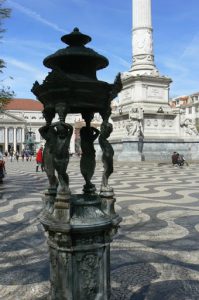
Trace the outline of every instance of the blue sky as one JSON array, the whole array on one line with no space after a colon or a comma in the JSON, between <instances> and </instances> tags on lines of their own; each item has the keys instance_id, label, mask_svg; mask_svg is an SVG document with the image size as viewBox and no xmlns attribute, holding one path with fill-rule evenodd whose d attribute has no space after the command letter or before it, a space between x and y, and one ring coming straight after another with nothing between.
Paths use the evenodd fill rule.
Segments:
<instances>
[{"instance_id":1,"label":"blue sky","mask_svg":"<svg viewBox=\"0 0 199 300\"><path fill-rule=\"evenodd\" d=\"M6 20L3 25L6 31L2 40L0 57L6 61L7 68L2 76L6 85L10 85L15 92L17 97L24 98L36 98L30 91L35 80L42 81L50 70L43 66L43 59L57 50L66 46L59 40L61 36L72 31L74 27L79 27L80 31L91 36L93 41L87 46L92 48L109 59L109 66L105 69L98 72L98 79L112 82L118 72L129 71L132 60L131 38L132 20L132 0L18 0L6 0L4 6L12 8L11 18ZM154 45L155 63L161 74L168 76L173 80L170 91L170 96L175 96L194 93L199 91L199 19L198 15L199 9L199 0L152 0L152 15L154 34Z\"/></svg>"}]
</instances>

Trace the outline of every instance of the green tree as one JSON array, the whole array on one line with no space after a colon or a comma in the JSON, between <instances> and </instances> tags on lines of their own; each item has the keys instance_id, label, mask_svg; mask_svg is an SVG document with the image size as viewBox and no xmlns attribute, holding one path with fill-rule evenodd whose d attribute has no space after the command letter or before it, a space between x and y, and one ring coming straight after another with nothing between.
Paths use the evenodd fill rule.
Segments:
<instances>
[{"instance_id":1,"label":"green tree","mask_svg":"<svg viewBox=\"0 0 199 300\"><path fill-rule=\"evenodd\" d=\"M5 87L3 84L3 80L4 79L0 80L0 111L2 111L6 105L14 95L14 92L9 88L11 87ZM3 35L3 34L5 31L5 30L2 26L4 19L8 18L10 17L11 9L4 7L3 5L5 1L6 0L0 0L0 39L2 39ZM3 68L7 67L6 66L4 60L0 58L0 73L3 73Z\"/></svg>"}]
</instances>

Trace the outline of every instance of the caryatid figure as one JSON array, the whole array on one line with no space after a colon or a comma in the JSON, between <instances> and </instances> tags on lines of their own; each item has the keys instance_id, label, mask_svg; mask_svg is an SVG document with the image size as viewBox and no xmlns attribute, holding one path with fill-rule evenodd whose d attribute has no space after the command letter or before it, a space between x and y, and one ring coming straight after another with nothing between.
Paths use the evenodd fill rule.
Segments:
<instances>
[{"instance_id":1,"label":"caryatid figure","mask_svg":"<svg viewBox=\"0 0 199 300\"><path fill-rule=\"evenodd\" d=\"M40 128L39 131L41 135L46 141L44 148L43 154L44 168L45 171L47 175L49 182L49 188L52 189L57 189L58 183L57 177L55 176L54 157L54 153L53 148L57 137L57 133L55 129L52 125L46 124L46 125Z\"/></svg>"},{"instance_id":2,"label":"caryatid figure","mask_svg":"<svg viewBox=\"0 0 199 300\"><path fill-rule=\"evenodd\" d=\"M44 168L45 171L47 175L49 182L49 188L52 189L57 189L58 183L57 177L55 175L54 158L53 147L56 140L56 131L52 125L51 124L52 121L55 115L55 112L53 108L54 107L48 106L43 111L43 115L46 121L46 125L40 128L39 131L41 135L46 141L44 148L43 154Z\"/></svg>"},{"instance_id":3,"label":"caryatid figure","mask_svg":"<svg viewBox=\"0 0 199 300\"><path fill-rule=\"evenodd\" d=\"M84 186L84 192L93 192L97 189L95 189L95 185L91 183L91 179L94 173L96 164L95 155L94 141L95 141L99 134L99 130L97 128L91 127L87 125L86 127L82 127L80 131L81 143L81 147L82 153L80 162L80 166L81 172L84 178L86 183Z\"/></svg>"},{"instance_id":4,"label":"caryatid figure","mask_svg":"<svg viewBox=\"0 0 199 300\"><path fill-rule=\"evenodd\" d=\"M114 151L112 146L107 139L110 135L113 130L113 127L111 123L106 122L102 122L101 127L99 139L99 143L103 153L102 155L102 159L104 170L103 172L101 190L104 191L110 191L114 190L108 185L108 180L110 176L113 172L113 161Z\"/></svg>"},{"instance_id":5,"label":"caryatid figure","mask_svg":"<svg viewBox=\"0 0 199 300\"><path fill-rule=\"evenodd\" d=\"M53 127L55 127L56 131L56 139L54 143L53 151L54 159L54 165L55 169L57 172L60 186L59 191L59 193L65 193L69 194L70 193L69 186L69 177L66 171L69 161L69 150L70 142L73 131L73 127L69 124L67 124L63 122L58 122L51 125Z\"/></svg>"}]
</instances>

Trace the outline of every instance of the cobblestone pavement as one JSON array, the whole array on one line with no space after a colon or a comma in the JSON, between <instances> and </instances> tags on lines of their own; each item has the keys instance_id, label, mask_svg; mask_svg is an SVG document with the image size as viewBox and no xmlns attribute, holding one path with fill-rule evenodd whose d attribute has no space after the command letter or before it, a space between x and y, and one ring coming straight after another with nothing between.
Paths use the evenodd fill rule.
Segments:
<instances>
[{"instance_id":1,"label":"cobblestone pavement","mask_svg":"<svg viewBox=\"0 0 199 300\"><path fill-rule=\"evenodd\" d=\"M199 300L199 170L198 165L192 165L181 168L177 168L170 165L141 164L116 163L114 173L111 177L110 183L115 189L117 200L116 209L123 218L119 232L111 246L111 275L112 295L111 300L143 300ZM45 173L35 173L35 162L18 162L7 162L7 176L0 188L0 300L37 300L45 299L49 288L49 269L47 248L45 235L42 227L38 221L38 216L41 210L41 195L47 184ZM70 162L69 172L72 192L81 192L83 181L79 173L79 162L73 157ZM99 189L102 169L100 164L95 176L94 181Z\"/></svg>"}]
</instances>

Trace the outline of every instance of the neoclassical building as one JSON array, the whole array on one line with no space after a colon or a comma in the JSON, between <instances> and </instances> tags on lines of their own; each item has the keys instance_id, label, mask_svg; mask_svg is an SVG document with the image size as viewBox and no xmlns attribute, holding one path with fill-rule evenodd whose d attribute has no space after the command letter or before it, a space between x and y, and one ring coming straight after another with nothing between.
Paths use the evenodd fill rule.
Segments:
<instances>
[{"instance_id":1,"label":"neoclassical building","mask_svg":"<svg viewBox=\"0 0 199 300\"><path fill-rule=\"evenodd\" d=\"M12 99L6 106L3 111L0 112L0 149L2 152L6 151L10 151L11 148L20 152L24 148L25 136L30 129L34 132L36 142L39 144L41 140L38 129L44 122L42 115L42 104L35 100L25 99Z\"/></svg>"},{"instance_id":2,"label":"neoclassical building","mask_svg":"<svg viewBox=\"0 0 199 300\"><path fill-rule=\"evenodd\" d=\"M19 99L15 98L10 101L5 108L4 111L0 111L0 151L4 152L6 151L10 152L10 149L21 152L21 150L25 148L26 135L31 131L34 137L36 148L37 150L42 144L43 146L45 142L40 135L39 128L45 124L45 121L42 115L43 105L39 101L31 99ZM74 128L73 134L71 139L70 150L71 154L79 151L79 129L83 126L84 122L79 114L72 114L67 116L66 122L71 124ZM95 127L100 124L97 116L93 122ZM56 117L54 121L57 121Z\"/></svg>"}]
</instances>

